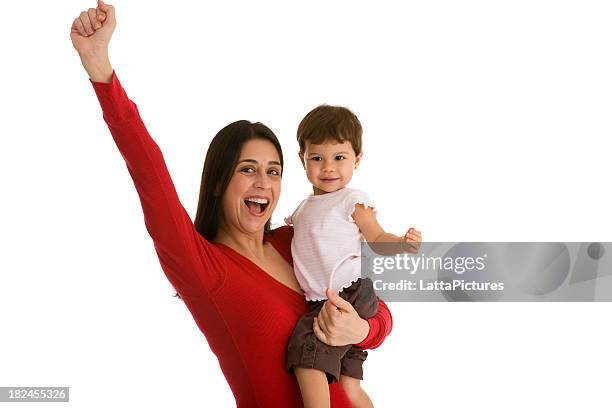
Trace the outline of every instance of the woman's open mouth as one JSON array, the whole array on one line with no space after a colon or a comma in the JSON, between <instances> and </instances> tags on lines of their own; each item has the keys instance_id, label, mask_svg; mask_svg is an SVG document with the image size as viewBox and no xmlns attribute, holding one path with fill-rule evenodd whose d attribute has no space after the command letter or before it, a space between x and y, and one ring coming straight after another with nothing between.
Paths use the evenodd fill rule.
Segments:
<instances>
[{"instance_id":1,"label":"woman's open mouth","mask_svg":"<svg viewBox=\"0 0 612 408\"><path fill-rule=\"evenodd\" d=\"M263 215L269 203L269 200L265 198L255 197L250 197L246 199L245 198L244 202L248 209L250 213L256 216L260 216Z\"/></svg>"}]
</instances>

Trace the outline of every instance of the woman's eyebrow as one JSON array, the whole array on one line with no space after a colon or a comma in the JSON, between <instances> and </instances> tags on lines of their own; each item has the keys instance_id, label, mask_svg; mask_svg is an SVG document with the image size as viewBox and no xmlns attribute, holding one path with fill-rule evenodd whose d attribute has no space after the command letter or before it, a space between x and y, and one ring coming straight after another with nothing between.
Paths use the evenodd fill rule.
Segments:
<instances>
[{"instance_id":1,"label":"woman's eyebrow","mask_svg":"<svg viewBox=\"0 0 612 408\"><path fill-rule=\"evenodd\" d=\"M252 159L243 159L238 162L238 163L242 163L244 162L258 164L260 163L256 160ZM281 163L277 161L270 161L269 160L268 165L276 165L281 166Z\"/></svg>"}]
</instances>

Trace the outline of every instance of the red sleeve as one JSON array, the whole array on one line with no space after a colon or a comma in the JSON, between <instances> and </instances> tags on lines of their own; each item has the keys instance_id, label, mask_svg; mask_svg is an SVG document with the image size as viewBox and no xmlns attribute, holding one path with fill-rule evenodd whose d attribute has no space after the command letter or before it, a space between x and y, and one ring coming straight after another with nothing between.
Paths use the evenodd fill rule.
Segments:
<instances>
[{"instance_id":1,"label":"red sleeve","mask_svg":"<svg viewBox=\"0 0 612 408\"><path fill-rule=\"evenodd\" d=\"M163 270L170 282L180 294L195 296L206 294L221 276L214 276L224 269L222 265L211 265L210 261L220 263L219 259L208 259L208 268L201 268L207 259L201 258L199 248L206 245L211 246L199 235L186 211L180 202L159 147L151 137L141 119L136 105L128 98L117 77L113 71L112 83L99 83L91 81L103 111L103 117L121 154L125 161L140 199L144 215L145 226L152 239ZM207 276L200 276L206 269Z\"/></svg>"},{"instance_id":2,"label":"red sleeve","mask_svg":"<svg viewBox=\"0 0 612 408\"><path fill-rule=\"evenodd\" d=\"M374 349L380 346L392 330L393 324L392 316L386 304L381 300L379 300L379 305L378 314L367 320L370 326L370 330L366 338L361 342L354 345L362 349Z\"/></svg>"}]
</instances>

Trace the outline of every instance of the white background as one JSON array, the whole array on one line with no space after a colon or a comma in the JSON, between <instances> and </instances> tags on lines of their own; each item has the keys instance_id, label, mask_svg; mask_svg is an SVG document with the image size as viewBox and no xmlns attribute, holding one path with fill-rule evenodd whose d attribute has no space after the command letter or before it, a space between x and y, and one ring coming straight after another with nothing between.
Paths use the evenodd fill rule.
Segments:
<instances>
[{"instance_id":1,"label":"white background","mask_svg":"<svg viewBox=\"0 0 612 408\"><path fill-rule=\"evenodd\" d=\"M213 135L223 126L240 118L267 123L279 136L287 156L282 197L274 218L279 223L310 189L296 156L295 132L300 119L313 107L324 102L352 107L364 125L364 159L352 186L366 190L377 202L381 224L397 234L414 225L429 241L611 241L610 150L612 96L612 6L606 1L480 1L376 2L346 1L227 1L223 2L116 0L118 26L110 46L113 66L163 152L184 206L194 217L205 150ZM72 19L95 2L81 1L14 1L3 4L1 25L1 159L0 386L69 386L72 407L146 406L231 407L235 402L215 359L188 312L163 275L143 223L139 201L124 164L101 117L100 108L68 35ZM378 407L610 407L610 304L505 304L393 303L394 331L382 347L369 355L364 384Z\"/></svg>"}]
</instances>

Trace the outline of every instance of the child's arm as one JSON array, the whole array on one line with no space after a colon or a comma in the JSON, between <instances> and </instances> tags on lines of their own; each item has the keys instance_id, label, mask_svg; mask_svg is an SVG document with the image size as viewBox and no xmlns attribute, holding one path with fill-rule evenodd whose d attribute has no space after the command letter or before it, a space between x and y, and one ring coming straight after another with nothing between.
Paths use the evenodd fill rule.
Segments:
<instances>
[{"instance_id":1,"label":"child's arm","mask_svg":"<svg viewBox=\"0 0 612 408\"><path fill-rule=\"evenodd\" d=\"M405 251L414 253L418 251L422 240L421 232L413 228L409 229L404 236L400 237L390 233L385 232L383 228L379 224L376 218L376 214L373 208L365 206L361 204L356 204L352 217L359 228L365 240L369 243L395 243L397 244L406 243L411 245ZM398 247L394 249L399 249L399 245ZM393 253L398 252L394 250ZM384 255L390 255L386 253Z\"/></svg>"}]
</instances>

